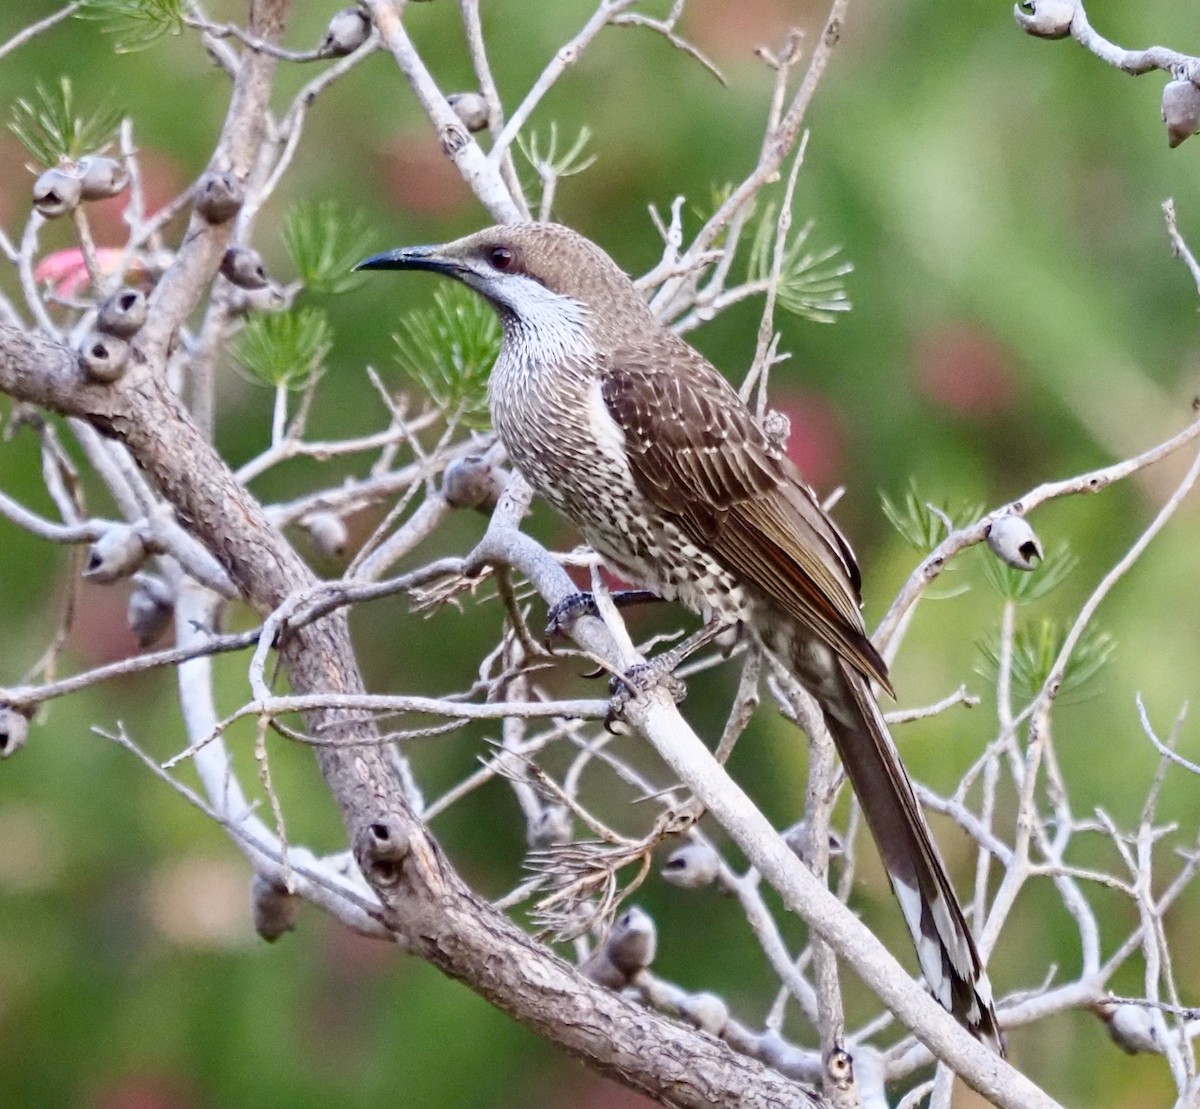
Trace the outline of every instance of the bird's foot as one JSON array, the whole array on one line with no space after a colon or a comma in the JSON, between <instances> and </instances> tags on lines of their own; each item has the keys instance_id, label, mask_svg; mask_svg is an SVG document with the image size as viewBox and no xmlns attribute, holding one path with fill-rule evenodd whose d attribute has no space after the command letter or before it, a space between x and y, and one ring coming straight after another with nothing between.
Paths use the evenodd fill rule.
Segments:
<instances>
[{"instance_id":1,"label":"bird's foot","mask_svg":"<svg viewBox=\"0 0 1200 1109\"><path fill-rule=\"evenodd\" d=\"M580 591L569 594L554 604L548 611L544 637L547 644L552 639L566 634L580 616L587 615L596 616L598 613L593 593Z\"/></svg>"},{"instance_id":2,"label":"bird's foot","mask_svg":"<svg viewBox=\"0 0 1200 1109\"><path fill-rule=\"evenodd\" d=\"M549 608L544 636L547 643L554 638L568 634L575 621L585 615L594 617L600 615L593 593L581 591L569 594ZM610 594L613 604L619 608L641 603L662 600L653 591L636 589L617 591Z\"/></svg>"},{"instance_id":3,"label":"bird's foot","mask_svg":"<svg viewBox=\"0 0 1200 1109\"><path fill-rule=\"evenodd\" d=\"M610 682L610 706L605 722L607 727L621 717L630 702L660 686L668 690L677 705L686 698L686 685L672 672L685 660L697 650L724 635L732 626L714 619L678 644L647 662L633 666L622 675L614 676Z\"/></svg>"},{"instance_id":4,"label":"bird's foot","mask_svg":"<svg viewBox=\"0 0 1200 1109\"><path fill-rule=\"evenodd\" d=\"M679 660L669 651L651 660L631 667L623 673L612 677L610 681L610 702L605 721L606 728L611 731L613 723L623 719L628 706L633 702L648 695L658 688L664 689L672 698L675 704L680 704L686 697L686 685L672 673Z\"/></svg>"}]
</instances>

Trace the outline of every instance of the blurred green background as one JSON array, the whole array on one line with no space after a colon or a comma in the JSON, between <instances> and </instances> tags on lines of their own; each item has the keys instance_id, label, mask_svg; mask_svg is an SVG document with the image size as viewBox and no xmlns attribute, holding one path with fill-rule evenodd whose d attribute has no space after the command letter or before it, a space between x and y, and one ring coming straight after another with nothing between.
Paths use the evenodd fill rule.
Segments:
<instances>
[{"instance_id":1,"label":"blurred green background","mask_svg":"<svg viewBox=\"0 0 1200 1109\"><path fill-rule=\"evenodd\" d=\"M807 121L813 131L796 196L798 218L816 218L813 245L843 244L854 311L831 327L780 318L791 360L774 372L774 401L791 416L796 454L819 489L847 486L837 513L864 562L868 623L877 620L918 557L885 522L879 493L901 497L911 477L936 502L996 505L1033 486L1140 451L1189 421L1197 385L1196 286L1168 251L1160 203L1174 195L1183 233L1200 246L1199 143L1169 151L1158 113L1163 75L1128 79L1067 42L1041 43L1016 30L1008 3L852 0L843 38ZM268 947L250 930L246 864L220 833L126 754L88 731L122 721L151 753L165 758L182 744L172 679L163 673L50 705L0 776L0 1106L204 1107L209 1106L618 1106L639 1100L560 1057L458 985L305 909L297 932ZM537 110L535 130L591 128L595 166L560 186L556 215L602 243L632 273L648 268L660 252L646 206L666 211L677 193L705 209L715 187L744 175L756 158L771 80L752 48L778 45L789 24L817 31L825 7L786 0L691 0L685 29L725 72L728 88L647 31L610 29ZM1082 698L1058 708L1054 729L1077 816L1101 806L1125 829L1134 826L1156 763L1136 719L1134 692L1141 691L1161 735L1193 692L1200 655L1195 508L1187 507L1104 604L1097 623L1117 641L1112 661ZM289 278L278 226L295 200L335 196L368 212L379 248L464 234L487 219L444 158L389 56L377 55L317 101L287 186L260 217L256 242L279 277ZM109 97L133 116L151 198L161 203L203 169L225 110L229 82L208 63L193 33L120 57L94 24L70 22L0 61L0 118L38 82L69 74L84 105ZM973 551L944 580L967 591L922 606L893 674L905 706L938 699L965 680L983 704L900 730L906 761L931 784L948 787L994 733L994 699L975 668L1000 606ZM649 882L637 899L660 924L659 971L688 987L721 991L744 1021L759 1023L773 994L770 976L734 905ZM354 618L371 689L435 693L468 683L500 620L495 604L420 619L388 600ZM1014 1061L1071 1106L1167 1105L1174 1096L1161 1058L1122 1056L1092 1016L1074 1013L1012 1035ZM329 305L338 335L313 422L315 436L370 430L380 418L361 369L371 362L399 389L389 335L401 310L429 302L432 281L383 275ZM1050 504L1032 519L1048 549L1067 542L1080 562L1065 584L1021 615L1066 620L1147 523L1182 469L1174 461L1096 497ZM61 605L69 557L0 522L0 684L15 681L41 653ZM485 27L500 88L509 109L591 9L580 0L483 0ZM504 891L517 877L523 839L511 795L497 784L454 809L434 827L466 876L487 894ZM991 962L1000 994L1077 973L1075 930L1048 888L1029 886ZM780 824L800 815L805 745L766 710L734 756L732 771ZM307 753L275 744L271 761L293 838L335 850L342 832ZM1185 5L1093 1L1092 22L1121 45L1195 47L1195 23ZM132 651L123 587L85 588L66 664L78 668ZM405 24L445 90L471 87L456 6L444 0L410 7ZM235 464L255 454L268 435L272 397L224 367L218 442ZM431 797L473 769L491 732L479 728L418 745L411 753ZM750 301L690 336L718 365L737 378L752 357L760 305ZM0 443L0 485L32 506L49 510L31 435ZM864 850L858 906L892 949L909 959L908 942L872 856ZM16 238L30 206L24 151L0 135L0 223ZM1200 988L1193 894L1167 917L1185 1004ZM1170 772L1160 815L1181 825L1164 849L1195 842L1200 784ZM687 714L710 735L733 682L729 673L692 683ZM332 472L299 462L254 484L264 501L297 494ZM289 44L315 44L336 4L299 4ZM463 515L419 555L468 550L483 520ZM0 10L0 42L57 4L10 0ZM1107 954L1136 920L1129 903L1103 892ZM240 705L246 691L244 661L220 662L222 708ZM281 66L277 107L314 71ZM942 837L964 888L971 868L953 833ZM1098 838L1076 861L1119 867ZM46 228L44 250L70 245L66 221ZM102 244L120 243L119 208L97 232ZM1132 963L1114 985L1139 991L1142 967ZM532 527L566 540L562 527L541 512ZM1200 755L1195 727L1184 724L1181 752ZM873 1010L850 982L852 1019ZM213 3L214 18L238 19L240 5Z\"/></svg>"}]
</instances>

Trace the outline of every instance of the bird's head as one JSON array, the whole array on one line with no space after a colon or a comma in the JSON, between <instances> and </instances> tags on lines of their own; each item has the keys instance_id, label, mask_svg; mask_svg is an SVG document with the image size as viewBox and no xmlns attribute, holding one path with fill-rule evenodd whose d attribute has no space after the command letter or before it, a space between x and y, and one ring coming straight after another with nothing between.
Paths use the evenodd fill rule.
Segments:
<instances>
[{"instance_id":1,"label":"bird's head","mask_svg":"<svg viewBox=\"0 0 1200 1109\"><path fill-rule=\"evenodd\" d=\"M626 334L654 324L653 316L627 276L601 248L569 228L554 223L527 223L494 226L444 245L400 248L366 258L355 269L400 269L429 270L457 279L484 296L498 311L507 329L538 332L574 327L590 332L612 326Z\"/></svg>"}]
</instances>

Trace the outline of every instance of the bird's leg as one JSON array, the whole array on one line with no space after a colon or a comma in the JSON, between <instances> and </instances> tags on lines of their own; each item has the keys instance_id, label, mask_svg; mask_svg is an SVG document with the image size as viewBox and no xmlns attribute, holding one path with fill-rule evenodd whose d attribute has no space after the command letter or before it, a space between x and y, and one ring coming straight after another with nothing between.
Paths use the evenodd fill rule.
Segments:
<instances>
[{"instance_id":1,"label":"bird's leg","mask_svg":"<svg viewBox=\"0 0 1200 1109\"><path fill-rule=\"evenodd\" d=\"M544 635L547 642L553 638L567 633L577 619L583 615L598 616L598 608L592 593L581 591L569 594L550 608ZM659 595L650 590L634 589L611 592L610 596L615 606L621 608L642 603L663 600Z\"/></svg>"},{"instance_id":2,"label":"bird's leg","mask_svg":"<svg viewBox=\"0 0 1200 1109\"><path fill-rule=\"evenodd\" d=\"M727 621L713 619L678 644L644 663L638 664L611 679L610 684L611 699L605 726L620 718L628 702L662 684L672 696L677 705L686 697L686 685L674 675L674 670L692 654L727 632L731 626Z\"/></svg>"}]
</instances>

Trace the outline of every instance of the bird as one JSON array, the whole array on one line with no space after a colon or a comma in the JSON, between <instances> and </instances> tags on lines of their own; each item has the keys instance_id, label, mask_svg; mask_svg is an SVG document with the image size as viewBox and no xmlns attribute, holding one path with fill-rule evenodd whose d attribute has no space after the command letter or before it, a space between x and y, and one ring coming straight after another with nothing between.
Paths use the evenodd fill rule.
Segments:
<instances>
[{"instance_id":1,"label":"bird","mask_svg":"<svg viewBox=\"0 0 1200 1109\"><path fill-rule=\"evenodd\" d=\"M861 576L852 548L778 442L770 437L724 376L687 342L659 321L626 273L599 245L560 223L531 222L497 225L442 245L399 248L370 256L357 269L430 271L459 281L489 301L501 320L502 343L487 383L492 423L513 464L539 495L571 521L602 559L625 580L697 612L709 627L738 627L787 668L816 700L877 846L915 947L922 974L935 999L972 1033L1002 1055L1003 1043L988 977L946 869L871 687L894 695L885 662L868 637L861 611Z\"/></svg>"}]
</instances>

